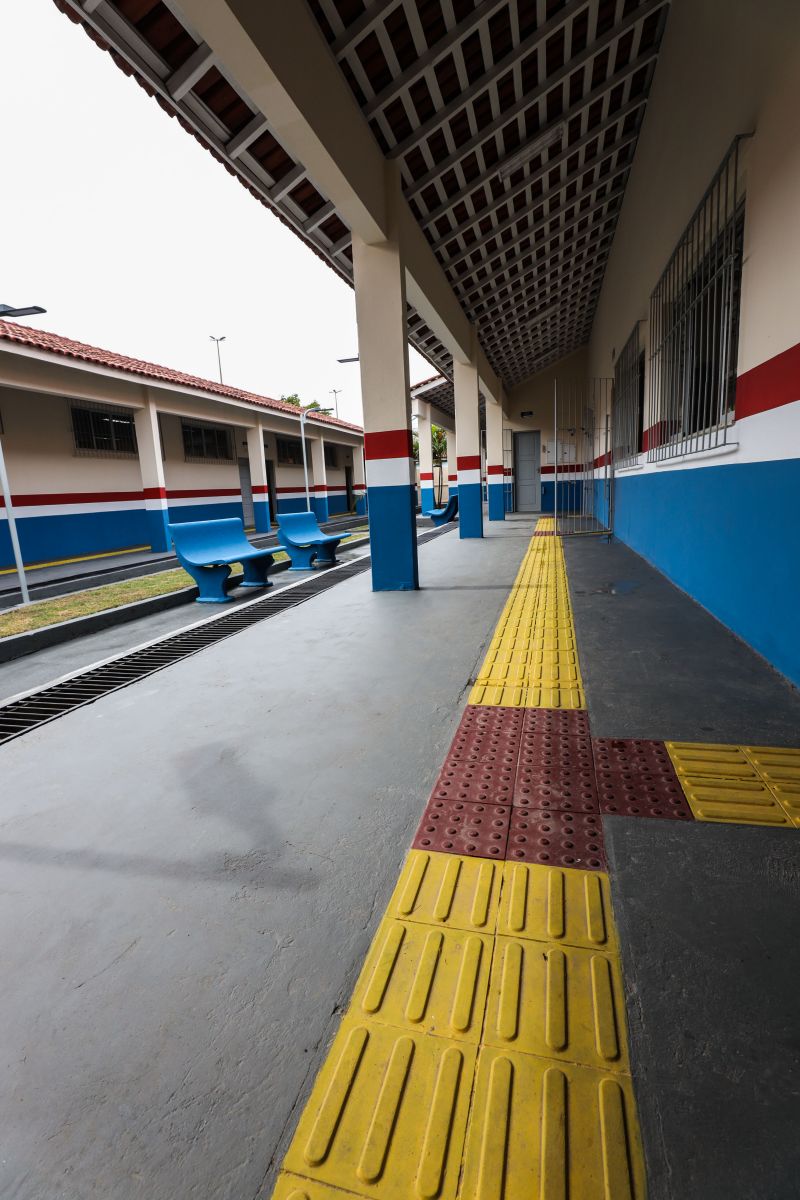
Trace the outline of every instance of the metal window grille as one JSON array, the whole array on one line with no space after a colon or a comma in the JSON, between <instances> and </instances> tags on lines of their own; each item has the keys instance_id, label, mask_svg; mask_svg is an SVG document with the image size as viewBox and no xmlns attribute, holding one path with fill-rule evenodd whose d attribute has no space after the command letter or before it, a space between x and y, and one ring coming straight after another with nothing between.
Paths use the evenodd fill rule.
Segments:
<instances>
[{"instance_id":1,"label":"metal window grille","mask_svg":"<svg viewBox=\"0 0 800 1200\"><path fill-rule=\"evenodd\" d=\"M640 343L638 321L628 340L617 358L615 365L613 403L612 412L613 436L612 440L614 465L616 469L636 465L642 445L644 405L644 357Z\"/></svg>"},{"instance_id":2,"label":"metal window grille","mask_svg":"<svg viewBox=\"0 0 800 1200\"><path fill-rule=\"evenodd\" d=\"M324 455L325 467L333 469L337 469L339 465L337 447L328 443L324 443Z\"/></svg>"},{"instance_id":3,"label":"metal window grille","mask_svg":"<svg viewBox=\"0 0 800 1200\"><path fill-rule=\"evenodd\" d=\"M233 445L230 429L211 425L182 422L182 433L185 461L221 462L231 462L233 458Z\"/></svg>"},{"instance_id":4,"label":"metal window grille","mask_svg":"<svg viewBox=\"0 0 800 1200\"><path fill-rule=\"evenodd\" d=\"M76 454L82 456L137 457L137 445L133 413L129 410L104 407L92 404L83 404L79 406L71 406L72 427Z\"/></svg>"},{"instance_id":5,"label":"metal window grille","mask_svg":"<svg viewBox=\"0 0 800 1200\"><path fill-rule=\"evenodd\" d=\"M302 465L303 460L301 439L276 437L276 453L278 465Z\"/></svg>"},{"instance_id":6,"label":"metal window grille","mask_svg":"<svg viewBox=\"0 0 800 1200\"><path fill-rule=\"evenodd\" d=\"M734 409L744 214L744 200L740 190L741 138L736 138L683 234L650 300L651 352L651 423L648 433L648 459L654 461L698 452L725 444Z\"/></svg>"}]
</instances>

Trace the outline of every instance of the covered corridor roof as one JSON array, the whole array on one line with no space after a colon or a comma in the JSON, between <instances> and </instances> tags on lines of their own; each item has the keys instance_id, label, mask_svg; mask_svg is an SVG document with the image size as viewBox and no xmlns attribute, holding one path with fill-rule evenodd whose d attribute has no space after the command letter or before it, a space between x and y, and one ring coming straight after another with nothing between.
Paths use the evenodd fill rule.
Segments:
<instances>
[{"instance_id":1,"label":"covered corridor roof","mask_svg":"<svg viewBox=\"0 0 800 1200\"><path fill-rule=\"evenodd\" d=\"M404 196L477 335L489 363L507 389L587 342L658 55L670 0L307 0L311 12L384 157L398 165ZM184 23L174 0L54 0L176 117L343 278L352 282L351 235L343 216L274 135L267 120L206 44ZM442 374L451 374L451 355L417 312L408 308L409 339Z\"/></svg>"},{"instance_id":2,"label":"covered corridor roof","mask_svg":"<svg viewBox=\"0 0 800 1200\"><path fill-rule=\"evenodd\" d=\"M3 343L12 343L59 356L65 357L131 374L140 375L157 382L177 385L256 405L297 418L300 410L294 405L217 382L85 344L65 337L12 322L0 320L0 350ZM322 412L314 412L312 420L359 433L363 432L360 426L346 422Z\"/></svg>"}]
</instances>

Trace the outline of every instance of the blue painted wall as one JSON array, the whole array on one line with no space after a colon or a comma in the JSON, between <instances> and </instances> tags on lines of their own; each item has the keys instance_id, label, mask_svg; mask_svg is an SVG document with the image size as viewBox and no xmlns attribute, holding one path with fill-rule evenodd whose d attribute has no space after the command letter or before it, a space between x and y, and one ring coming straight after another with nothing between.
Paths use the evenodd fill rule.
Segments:
<instances>
[{"instance_id":1,"label":"blue painted wall","mask_svg":"<svg viewBox=\"0 0 800 1200\"><path fill-rule=\"evenodd\" d=\"M144 508L118 511L86 513L47 517L20 517L17 513L17 530L23 557L27 564L100 553L111 550L150 545L150 525ZM7 567L13 566L13 556L7 522L3 519L0 523L0 566Z\"/></svg>"},{"instance_id":2,"label":"blue painted wall","mask_svg":"<svg viewBox=\"0 0 800 1200\"><path fill-rule=\"evenodd\" d=\"M708 467L623 476L616 478L614 525L615 534L759 652L796 685L800 685L800 535L794 516L800 491L800 458L783 461Z\"/></svg>"},{"instance_id":3,"label":"blue painted wall","mask_svg":"<svg viewBox=\"0 0 800 1200\"><path fill-rule=\"evenodd\" d=\"M559 478L558 487L558 508L560 513L572 512L581 510L583 480L562 481ZM542 490L541 511L545 513L553 513L554 509L555 481L552 477L548 480L544 479L541 485Z\"/></svg>"},{"instance_id":4,"label":"blue painted wall","mask_svg":"<svg viewBox=\"0 0 800 1200\"><path fill-rule=\"evenodd\" d=\"M188 521L199 521L232 518L244 519L243 509L241 500L229 502L201 504L195 505L181 505L179 501L169 505L169 523L178 523Z\"/></svg>"}]
</instances>

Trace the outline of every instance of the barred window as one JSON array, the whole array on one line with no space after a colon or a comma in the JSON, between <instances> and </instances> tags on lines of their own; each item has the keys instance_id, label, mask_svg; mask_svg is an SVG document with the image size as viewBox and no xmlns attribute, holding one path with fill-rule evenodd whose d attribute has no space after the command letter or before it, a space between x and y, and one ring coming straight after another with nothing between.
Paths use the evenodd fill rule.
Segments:
<instances>
[{"instance_id":1,"label":"barred window","mask_svg":"<svg viewBox=\"0 0 800 1200\"><path fill-rule=\"evenodd\" d=\"M83 454L137 456L137 445L133 413L128 410L90 406L71 406L71 414L74 440L76 451Z\"/></svg>"},{"instance_id":2,"label":"barred window","mask_svg":"<svg viewBox=\"0 0 800 1200\"><path fill-rule=\"evenodd\" d=\"M233 455L231 432L228 428L209 425L182 422L182 432L185 460L196 460L224 462L232 461Z\"/></svg>"},{"instance_id":3,"label":"barred window","mask_svg":"<svg viewBox=\"0 0 800 1200\"><path fill-rule=\"evenodd\" d=\"M645 366L644 352L640 344L638 321L615 363L613 415L613 461L616 468L635 465L643 442L644 422Z\"/></svg>"},{"instance_id":4,"label":"barred window","mask_svg":"<svg viewBox=\"0 0 800 1200\"><path fill-rule=\"evenodd\" d=\"M651 415L648 433L648 460L659 460L697 452L725 444L733 413L735 395L744 217L744 199L740 191L741 139L736 139L696 210L650 299L651 363Z\"/></svg>"},{"instance_id":5,"label":"barred window","mask_svg":"<svg viewBox=\"0 0 800 1200\"><path fill-rule=\"evenodd\" d=\"M336 445L325 443L324 446L324 459L326 467L332 469L338 469L338 454Z\"/></svg>"},{"instance_id":6,"label":"barred window","mask_svg":"<svg viewBox=\"0 0 800 1200\"><path fill-rule=\"evenodd\" d=\"M302 465L303 460L302 453L302 447L300 439L276 437L276 450L278 463L282 465Z\"/></svg>"}]
</instances>

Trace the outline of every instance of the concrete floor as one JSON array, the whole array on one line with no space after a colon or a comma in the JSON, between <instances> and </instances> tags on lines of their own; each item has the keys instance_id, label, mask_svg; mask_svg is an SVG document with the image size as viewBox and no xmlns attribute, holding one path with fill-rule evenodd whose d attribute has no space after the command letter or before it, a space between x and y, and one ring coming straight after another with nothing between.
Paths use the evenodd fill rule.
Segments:
<instances>
[{"instance_id":1,"label":"concrete floor","mask_svg":"<svg viewBox=\"0 0 800 1200\"><path fill-rule=\"evenodd\" d=\"M452 736L467 690L525 551L533 523L528 519L495 527L480 546L451 533L419 549L422 591L372 594L368 576L359 577L175 666L10 743L2 749L2 1021L0 1043L7 1068L0 1109L4 1137L0 1195L22 1200L235 1199L258 1197L272 1177L383 910L432 782Z\"/></svg>"}]
</instances>

